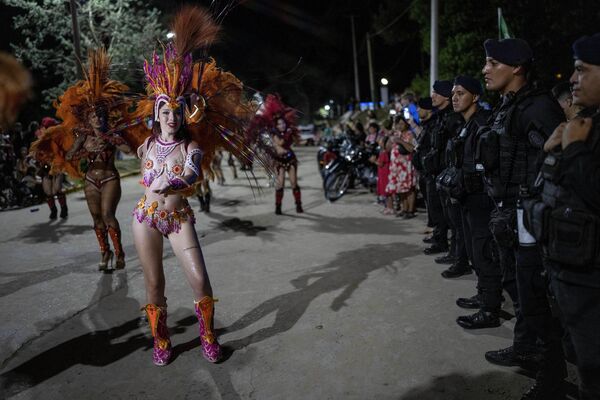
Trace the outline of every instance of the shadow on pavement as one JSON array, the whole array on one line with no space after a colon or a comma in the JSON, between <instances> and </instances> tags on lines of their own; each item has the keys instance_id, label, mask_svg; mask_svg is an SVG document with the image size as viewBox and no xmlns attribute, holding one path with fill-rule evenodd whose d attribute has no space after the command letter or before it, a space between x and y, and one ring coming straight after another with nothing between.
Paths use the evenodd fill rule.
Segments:
<instances>
[{"instance_id":1,"label":"shadow on pavement","mask_svg":"<svg viewBox=\"0 0 600 400\"><path fill-rule=\"evenodd\" d=\"M39 323L39 330L50 336L57 335L55 328L64 323L69 324L68 331L89 331L88 333L73 338L44 351L27 361L0 375L0 392L3 398L10 397L39 384L78 364L96 366L106 366L141 348L149 348L152 342L141 332L117 343L114 341L138 329L141 319L137 317L114 326L112 321L119 310L129 314L139 315L140 303L128 296L127 276L125 272L101 274L95 293L89 303L88 312L78 314L74 317L65 321L49 320ZM95 328L90 331L89 324Z\"/></svg>"},{"instance_id":2,"label":"shadow on pavement","mask_svg":"<svg viewBox=\"0 0 600 400\"><path fill-rule=\"evenodd\" d=\"M36 244L42 242L58 243L62 237L73 235L77 235L88 232L92 232L92 229L90 225L68 225L66 220L59 220L56 222L52 221L48 221L28 226L26 230L18 235L19 240L28 243ZM12 238L5 241L6 242L14 240L16 238Z\"/></svg>"},{"instance_id":3,"label":"shadow on pavement","mask_svg":"<svg viewBox=\"0 0 600 400\"><path fill-rule=\"evenodd\" d=\"M220 333L229 333L243 329L272 313L275 313L275 320L272 326L258 330L247 337L224 343L235 351L241 349L251 344L259 342L289 330L297 323L313 300L321 295L342 289L342 293L337 296L330 305L330 309L335 312L347 305L346 301L350 299L355 290L366 280L371 272L382 269L386 269L395 272L395 268L390 264L389 260L395 260L401 247L404 257L408 257L419 254L421 247L400 243L369 245L355 250L339 253L338 257L330 263L292 280L291 284L295 287L294 291L280 295L266 301L259 305L228 327L223 328Z\"/></svg>"},{"instance_id":4,"label":"shadow on pavement","mask_svg":"<svg viewBox=\"0 0 600 400\"><path fill-rule=\"evenodd\" d=\"M411 389L405 394L397 398L401 400L512 400L520 398L528 389L527 384L523 387L515 386L514 377L514 373L511 369L506 372L497 371L489 372L475 376L471 376L454 373L448 375L435 377L425 386ZM567 383L567 391L570 399L577 399L577 387L571 383Z\"/></svg>"}]
</instances>

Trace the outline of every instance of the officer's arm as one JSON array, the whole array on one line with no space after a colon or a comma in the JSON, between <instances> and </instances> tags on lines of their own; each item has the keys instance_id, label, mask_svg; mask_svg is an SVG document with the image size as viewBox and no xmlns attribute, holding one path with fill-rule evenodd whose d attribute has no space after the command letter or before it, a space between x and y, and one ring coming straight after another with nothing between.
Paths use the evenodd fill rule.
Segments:
<instances>
[{"instance_id":1,"label":"officer's arm","mask_svg":"<svg viewBox=\"0 0 600 400\"><path fill-rule=\"evenodd\" d=\"M567 148L563 150L561 162L561 174L560 179L563 186L571 190L589 206L593 210L600 214L600 161L596 155L595 157L588 143L582 141L578 141L570 144Z\"/></svg>"}]
</instances>

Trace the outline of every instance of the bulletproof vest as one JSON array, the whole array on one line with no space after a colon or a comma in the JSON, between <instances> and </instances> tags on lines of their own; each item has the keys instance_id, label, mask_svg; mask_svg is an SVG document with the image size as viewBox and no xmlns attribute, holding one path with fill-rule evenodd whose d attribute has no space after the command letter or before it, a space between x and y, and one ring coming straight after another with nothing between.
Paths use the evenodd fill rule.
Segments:
<instances>
[{"instance_id":1,"label":"bulletproof vest","mask_svg":"<svg viewBox=\"0 0 600 400\"><path fill-rule=\"evenodd\" d=\"M477 163L476 158L477 136L478 133L481 128L487 125L487 121L491 115L490 111L482 109L478 109L476 112L463 128L464 132L464 140L463 153L461 167L464 174L471 174L476 172L476 165ZM463 136L462 131L459 136Z\"/></svg>"},{"instance_id":2,"label":"bulletproof vest","mask_svg":"<svg viewBox=\"0 0 600 400\"><path fill-rule=\"evenodd\" d=\"M494 198L514 198L519 195L519 185L525 185L529 188L533 187L537 174L537 166L536 162L539 150L530 144L530 135L541 135L535 132L536 128L534 121L525 126L520 126L521 122L517 119L528 107L534 106L535 98L546 91L534 89L517 94L510 94L505 97L503 103L494 114L487 138L488 142L487 152L493 155L497 154L497 159L490 163L484 164L488 185L488 193ZM542 144L545 137L541 136Z\"/></svg>"},{"instance_id":3,"label":"bulletproof vest","mask_svg":"<svg viewBox=\"0 0 600 400\"><path fill-rule=\"evenodd\" d=\"M581 199L571 190L567 189L560 185L560 170L562 155L560 152L552 151L546 155L542 165L538 179L535 186L542 187L541 192L542 201L548 206L553 209L563 205L568 205L575 208L585 210L589 208L582 199ZM596 157L600 158L600 113L596 112L593 116L593 126L586 142Z\"/></svg>"}]
</instances>

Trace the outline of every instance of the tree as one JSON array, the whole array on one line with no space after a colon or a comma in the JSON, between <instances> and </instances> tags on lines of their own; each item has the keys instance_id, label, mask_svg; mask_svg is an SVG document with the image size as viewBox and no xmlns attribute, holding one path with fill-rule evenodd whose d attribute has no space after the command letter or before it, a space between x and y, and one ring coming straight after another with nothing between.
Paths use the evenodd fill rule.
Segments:
<instances>
[{"instance_id":1,"label":"tree","mask_svg":"<svg viewBox=\"0 0 600 400\"><path fill-rule=\"evenodd\" d=\"M515 36L527 40L532 47L535 55L538 76L541 81L550 84L566 79L572 69L572 56L570 46L573 41L584 34L591 34L597 31L597 22L600 18L600 11L595 0L541 1L516 2L509 0L491 0L487 2L476 0L447 0L439 2L439 40L439 75L441 79L450 79L459 74L467 74L480 78L485 55L483 47L484 40L488 38L498 38L497 15L497 8L501 7L505 18L511 31ZM383 0L379 13L374 18L375 30L386 26L405 10L407 11L400 21L391 27L384 36L388 43L400 45L409 41L420 41L423 54L430 55L430 2L410 0ZM420 92L428 92L429 88L422 85L427 79L428 71L424 70L415 79L412 86Z\"/></svg>"},{"instance_id":2,"label":"tree","mask_svg":"<svg viewBox=\"0 0 600 400\"><path fill-rule=\"evenodd\" d=\"M156 44L156 38L165 38L166 32L160 21L160 12L154 8L148 9L141 0L80 0L77 12L80 27L82 56L84 64L88 49L104 46L112 58L111 78L139 87L142 82L142 65L144 57L148 57ZM45 99L44 107L49 108L51 104L66 88L77 80L77 67L73 47L71 14L68 0L5 0L8 5L22 9L22 13L13 18L14 29L21 31L23 42L11 45L16 56L42 75L41 89Z\"/></svg>"}]
</instances>

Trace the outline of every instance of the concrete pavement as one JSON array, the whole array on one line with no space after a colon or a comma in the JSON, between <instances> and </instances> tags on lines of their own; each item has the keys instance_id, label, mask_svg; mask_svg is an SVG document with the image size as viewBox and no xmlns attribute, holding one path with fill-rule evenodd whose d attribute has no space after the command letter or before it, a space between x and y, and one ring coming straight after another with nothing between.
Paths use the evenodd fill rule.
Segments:
<instances>
[{"instance_id":1,"label":"concrete pavement","mask_svg":"<svg viewBox=\"0 0 600 400\"><path fill-rule=\"evenodd\" d=\"M449 281L440 277L443 267L433 263L433 258L422 254L424 215L409 221L381 215L369 192L356 190L332 205L324 200L313 147L298 149L305 214L295 214L291 190L285 190L284 216L273 215L273 191L258 172L264 195L255 197L244 179L233 180L224 162L227 185L214 187L214 199L210 215L197 213L197 226L216 298L216 323L221 343L229 349L226 361L212 366L201 357L191 291L167 243L164 248L170 328L176 356L170 365L159 369L151 364L151 340L147 326L140 319L140 308L145 304L143 278L131 237L131 211L143 191L136 176L123 179L123 194L117 215L123 232L127 269L110 274L97 273L99 254L82 191L68 195L70 218L49 223L47 207L43 204L36 213L26 209L0 213L0 379L0 398L31 399L395 399L518 399L532 381L517 370L492 366L482 358L485 351L510 346L513 324L506 320L501 328L470 332L459 328L454 321L466 312L453 305L456 297L475 294L475 276ZM191 204L196 210L199 204L192 197Z\"/></svg>"}]
</instances>

